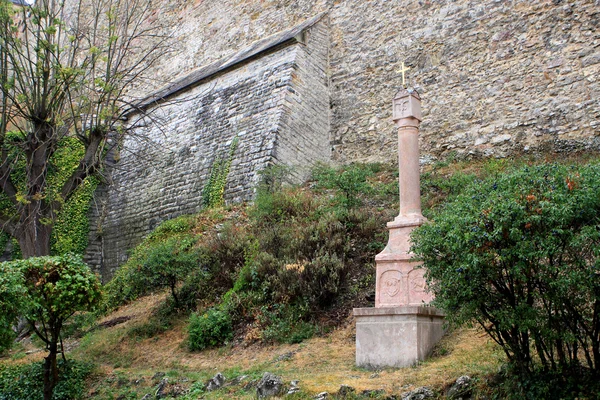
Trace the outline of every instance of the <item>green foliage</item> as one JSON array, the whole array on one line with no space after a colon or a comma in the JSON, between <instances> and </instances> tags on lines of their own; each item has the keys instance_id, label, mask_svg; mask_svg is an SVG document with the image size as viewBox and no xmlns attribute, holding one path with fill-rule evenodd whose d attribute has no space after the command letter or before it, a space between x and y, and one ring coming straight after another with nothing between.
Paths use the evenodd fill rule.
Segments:
<instances>
[{"instance_id":1,"label":"green foliage","mask_svg":"<svg viewBox=\"0 0 600 400\"><path fill-rule=\"evenodd\" d=\"M275 304L269 307L262 306L258 322L265 326L262 335L262 339L269 342L276 342L293 344L294 343L299 343L314 336L318 330L317 326L313 323L302 321L306 316L302 307L292 307L284 305Z\"/></svg>"},{"instance_id":2,"label":"green foliage","mask_svg":"<svg viewBox=\"0 0 600 400\"><path fill-rule=\"evenodd\" d=\"M94 193L99 183L98 178L91 176L86 178L64 205L57 217L52 231L51 246L51 255L61 255L69 253L84 254L88 244L89 222L88 214L91 206ZM58 196L57 191L67 180L75 170L84 154L84 146L77 140L73 138L65 138L51 158L50 163L48 189L54 198Z\"/></svg>"},{"instance_id":3,"label":"green foliage","mask_svg":"<svg viewBox=\"0 0 600 400\"><path fill-rule=\"evenodd\" d=\"M258 172L261 177L260 188L262 191L273 192L281 190L284 184L290 183L289 176L291 172L291 168L289 166L281 165L271 165L261 171Z\"/></svg>"},{"instance_id":4,"label":"green foliage","mask_svg":"<svg viewBox=\"0 0 600 400\"><path fill-rule=\"evenodd\" d=\"M555 371L548 371L541 368L536 368L527 376L522 376L519 370L516 370L509 365L503 367L490 383L492 391L490 398L494 400L516 400L527 399L531 400L544 399L560 399L564 400L589 399L596 399L600 390L600 382L594 373L579 366L573 366Z\"/></svg>"},{"instance_id":5,"label":"green foliage","mask_svg":"<svg viewBox=\"0 0 600 400\"><path fill-rule=\"evenodd\" d=\"M204 207L210 208L222 206L224 201L224 193L227 179L233 158L239 142L239 138L237 136L232 139L227 157L225 158L218 157L214 160L209 178L202 192L202 203Z\"/></svg>"},{"instance_id":6,"label":"green foliage","mask_svg":"<svg viewBox=\"0 0 600 400\"><path fill-rule=\"evenodd\" d=\"M111 310L126 302L161 288L171 288L173 300L179 308L178 284L187 277L190 270L200 265L202 254L193 247L197 240L191 231L194 225L194 218L189 216L181 216L176 218L162 222L142 243L135 248L132 255L127 262L118 269L114 277L105 287L106 294L103 306L104 310Z\"/></svg>"},{"instance_id":7,"label":"green foliage","mask_svg":"<svg viewBox=\"0 0 600 400\"><path fill-rule=\"evenodd\" d=\"M380 170L380 164L370 164L366 165L354 164L344 165L338 169L322 164L314 168L311 175L317 184L317 188L336 189L338 194L337 198L340 204L346 208L351 208L360 205L361 202L359 194L367 194L371 188L366 179Z\"/></svg>"},{"instance_id":8,"label":"green foliage","mask_svg":"<svg viewBox=\"0 0 600 400\"><path fill-rule=\"evenodd\" d=\"M143 263L140 264L139 273L140 280L137 284L144 284L149 288L159 288L166 287L170 289L172 297L175 303L175 307L179 308L179 301L178 297L177 286L188 274L192 269L198 265L197 260L197 256L193 251L193 246L196 241L195 237L191 235L176 235L158 243L150 248L146 258Z\"/></svg>"},{"instance_id":9,"label":"green foliage","mask_svg":"<svg viewBox=\"0 0 600 400\"><path fill-rule=\"evenodd\" d=\"M170 234L182 234L191 231L194 226L195 221L193 217L188 215L184 215L163 222L150 234L147 240L152 241L164 237L166 237Z\"/></svg>"},{"instance_id":10,"label":"green foliage","mask_svg":"<svg viewBox=\"0 0 600 400\"><path fill-rule=\"evenodd\" d=\"M547 372L564 370L583 361L591 371L599 371L600 355L595 349L600 348L600 339L597 334L600 324L597 311L600 307L600 165L594 164L583 166L547 165L527 167L474 182L434 215L432 222L421 227L413 233L414 251L427 269L426 275L437 304L448 311L448 320L455 324L477 322L503 347L509 359L523 376L533 374L536 358Z\"/></svg>"},{"instance_id":11,"label":"green foliage","mask_svg":"<svg viewBox=\"0 0 600 400\"><path fill-rule=\"evenodd\" d=\"M193 313L190 318L188 330L189 336L189 346L190 350L195 351L202 350L206 348L222 345L232 339L232 322L227 312L215 308L211 308L201 314L197 313Z\"/></svg>"},{"instance_id":12,"label":"green foliage","mask_svg":"<svg viewBox=\"0 0 600 400\"><path fill-rule=\"evenodd\" d=\"M39 363L25 364L8 366L0 365L0 400L41 400L43 397L43 366L40 362ZM74 400L87 398L86 383L86 379L93 373L93 367L91 364L70 360L66 362L59 360L58 363L61 378L54 390L52 400Z\"/></svg>"},{"instance_id":13,"label":"green foliage","mask_svg":"<svg viewBox=\"0 0 600 400\"><path fill-rule=\"evenodd\" d=\"M20 315L23 304L23 298L26 292L22 275L19 270L12 268L6 263L0 263L0 353L12 346L15 335L12 328L16 323Z\"/></svg>"},{"instance_id":14,"label":"green foliage","mask_svg":"<svg viewBox=\"0 0 600 400\"><path fill-rule=\"evenodd\" d=\"M51 254L60 255L71 253L81 254L85 252L88 244L89 223L88 214L93 196L99 181L94 177L87 177L63 206L54 221L47 221L53 224L51 243ZM57 151L49 159L49 163L47 179L47 189L43 196L47 201L61 200L59 190L75 170L86 148L75 138L67 137L59 142ZM15 160L11 175L11 179L23 194L26 190L26 166L24 161L25 157L19 144L23 139L23 134L16 132L8 132L5 146L10 146L10 158ZM4 193L0 191L0 210L6 215L16 215L13 205ZM16 259L22 257L16 244L11 258ZM6 244L0 241L0 249L5 249Z\"/></svg>"},{"instance_id":15,"label":"green foliage","mask_svg":"<svg viewBox=\"0 0 600 400\"><path fill-rule=\"evenodd\" d=\"M92 311L101 297L100 286L98 279L78 256L68 254L63 256L52 256L36 257L4 263L4 267L16 271L20 276L21 283L25 289L20 305L19 314L27 319L30 327L45 345L49 353L44 362L44 382L43 391L45 400L50 398L59 380L60 369L57 363L57 354L64 351L62 347L62 330L65 322L78 311Z\"/></svg>"},{"instance_id":16,"label":"green foliage","mask_svg":"<svg viewBox=\"0 0 600 400\"><path fill-rule=\"evenodd\" d=\"M88 311L94 308L99 301L101 295L99 282L97 278L79 256L69 254L62 256L54 256L36 257L4 263L4 268L15 270L22 274L23 279L22 283L26 289L21 310L22 314L31 321L43 322L45 326L49 325L51 320L61 323L78 311Z\"/></svg>"},{"instance_id":17,"label":"green foliage","mask_svg":"<svg viewBox=\"0 0 600 400\"><path fill-rule=\"evenodd\" d=\"M129 261L117 271L115 278L107 286L108 295L116 300L114 306L125 300L134 298L157 286L154 281L165 282L165 277L154 276L147 266L163 270L171 243L181 243L181 236L196 232L196 244L190 257L195 260L195 267L183 273L176 287L181 309L194 309L198 304L204 309L214 308L206 316L214 315L201 339L190 341L203 343L193 348L212 345L204 336L221 327L216 316L227 316L231 329L252 329L251 337L268 341L297 342L321 330L315 322L320 318L337 325L339 316L332 318L324 317L333 306L366 304L365 298L373 280L373 256L381 250L386 239L385 222L391 219L394 212L388 208L397 198L396 177L380 165L353 165L338 187L324 180L310 183L319 190L311 191L303 187L281 185L286 179L279 169L270 184L263 184L253 205L246 208L221 210L218 217L211 216L216 210L206 209L197 216L159 226L134 252ZM339 169L320 166L320 175L333 179ZM199 316L193 316L189 323L198 324Z\"/></svg>"}]
</instances>

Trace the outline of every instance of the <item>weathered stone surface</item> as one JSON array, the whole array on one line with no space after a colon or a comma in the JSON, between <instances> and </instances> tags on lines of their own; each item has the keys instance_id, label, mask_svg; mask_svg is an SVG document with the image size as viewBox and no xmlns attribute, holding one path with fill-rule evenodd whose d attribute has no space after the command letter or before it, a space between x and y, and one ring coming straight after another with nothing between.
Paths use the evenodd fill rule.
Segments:
<instances>
[{"instance_id":1,"label":"weathered stone surface","mask_svg":"<svg viewBox=\"0 0 600 400\"><path fill-rule=\"evenodd\" d=\"M456 400L461 400L470 399L472 394L472 390L471 379L469 376L465 375L458 378L455 383L451 386L447 393L446 398Z\"/></svg>"},{"instance_id":2,"label":"weathered stone surface","mask_svg":"<svg viewBox=\"0 0 600 400\"><path fill-rule=\"evenodd\" d=\"M328 11L331 27L330 65L332 121L331 138L334 159L342 161L371 160L394 160L394 128L390 118L389 101L402 82L398 72L402 60L411 68L408 74L410 84L418 89L423 99L423 145L425 152L440 157L454 151L459 155L503 156L515 151L535 151L542 148L559 151L600 147L598 131L600 83L600 11L596 0L548 1L544 0L488 1L463 0L447 1L415 0L390 1L272 0L228 0L193 2L176 0L160 4L160 18L170 18L176 22L181 54L164 62L156 76L165 79L216 61L272 33L281 31L321 12ZM503 134L510 139L494 143L490 140Z\"/></svg>"},{"instance_id":3,"label":"weathered stone surface","mask_svg":"<svg viewBox=\"0 0 600 400\"><path fill-rule=\"evenodd\" d=\"M214 377L209 380L206 385L206 390L209 391L213 391L219 389L224 385L226 380L224 376L220 373L217 373Z\"/></svg>"},{"instance_id":4,"label":"weathered stone surface","mask_svg":"<svg viewBox=\"0 0 600 400\"><path fill-rule=\"evenodd\" d=\"M111 276L116 267L126 261L129 250L162 221L201 210L202 191L210 175L211 167L217 158L227 157L232 140L236 137L240 141L233 157L224 195L226 202L237 202L251 199L260 177L259 172L271 164L291 166L296 180L304 179L312 163L328 160L329 102L326 71L329 31L324 20L304 28L302 40L288 41L257 58L250 58L233 69L222 72L178 95L153 113L151 118L129 117L134 133L126 139L118 161L111 170L112 184L109 190L100 194L93 210L89 249L86 260L100 271L105 279Z\"/></svg>"},{"instance_id":5,"label":"weathered stone surface","mask_svg":"<svg viewBox=\"0 0 600 400\"><path fill-rule=\"evenodd\" d=\"M311 29L298 36L297 43L248 62L240 68L223 71L214 82L204 83L181 95L193 99L188 109L176 104L164 111L164 130L147 128L152 141L128 145L121 155L122 177L115 177L116 191L110 198L105 214L99 202L91 226L102 226L102 234L93 230L88 261L95 265L104 265L105 275L126 258L125 251L162 220L196 210L203 183L213 158L225 151L228 142L236 133L242 138L227 195L228 200L247 199L256 178L255 166L290 158L291 164L307 162L300 157L319 151L319 157L342 161L394 161L396 153L396 137L389 102L401 83L398 71L402 60L410 67L409 84L418 90L423 100L421 159L431 161L454 154L459 157L503 157L516 152L534 153L540 151L568 152L600 148L600 10L595 0L548 1L528 0L482 2L473 0L437 1L423 0L384 1L278 0L220 0L194 1L174 0L167 3L157 1L154 16L171 21L179 51L158 65L148 90L158 88L198 68L233 59L259 41L326 11L325 30ZM126 162L130 151L147 151L147 163L131 169ZM325 111L310 114L311 104L326 101ZM311 39L325 44L325 51L312 51ZM290 132L275 150L275 135ZM309 65L302 63L316 58L326 60ZM257 137L255 127L270 133ZM211 117L221 124L204 124ZM314 135L297 134L312 131Z\"/></svg>"},{"instance_id":6,"label":"weathered stone surface","mask_svg":"<svg viewBox=\"0 0 600 400\"><path fill-rule=\"evenodd\" d=\"M160 382L155 393L155 398L160 399L166 397L166 390L168 383L168 378L164 377Z\"/></svg>"},{"instance_id":7,"label":"weathered stone surface","mask_svg":"<svg viewBox=\"0 0 600 400\"><path fill-rule=\"evenodd\" d=\"M436 398L434 392L430 389L426 387L421 387L412 391L404 393L401 394L401 399L404 400L423 400Z\"/></svg>"},{"instance_id":8,"label":"weathered stone surface","mask_svg":"<svg viewBox=\"0 0 600 400\"><path fill-rule=\"evenodd\" d=\"M263 376L257 385L257 398L265 398L282 395L284 388L282 379L278 376L275 375L268 372L265 372Z\"/></svg>"},{"instance_id":9,"label":"weathered stone surface","mask_svg":"<svg viewBox=\"0 0 600 400\"><path fill-rule=\"evenodd\" d=\"M356 389L350 386L342 384L339 389L337 393L338 396L340 397L344 397L348 395L352 394L356 392Z\"/></svg>"},{"instance_id":10,"label":"weathered stone surface","mask_svg":"<svg viewBox=\"0 0 600 400\"><path fill-rule=\"evenodd\" d=\"M290 387L287 392L288 396L289 395L296 393L300 391L299 382L298 380L295 380L291 381Z\"/></svg>"},{"instance_id":11,"label":"weathered stone surface","mask_svg":"<svg viewBox=\"0 0 600 400\"><path fill-rule=\"evenodd\" d=\"M443 323L444 315L441 311L431 307L417 306L403 306L401 307L379 308L355 308L353 312L356 319L356 362L357 366L374 369L385 367L408 367L425 358L443 335Z\"/></svg>"}]
</instances>

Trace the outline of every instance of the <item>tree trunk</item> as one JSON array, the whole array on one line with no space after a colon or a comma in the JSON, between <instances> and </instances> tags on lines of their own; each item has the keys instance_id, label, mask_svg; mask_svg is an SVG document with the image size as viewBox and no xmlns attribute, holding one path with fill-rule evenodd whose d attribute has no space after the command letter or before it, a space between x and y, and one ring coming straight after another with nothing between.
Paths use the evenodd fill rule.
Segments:
<instances>
[{"instance_id":1,"label":"tree trunk","mask_svg":"<svg viewBox=\"0 0 600 400\"><path fill-rule=\"evenodd\" d=\"M56 341L52 340L52 341L49 345L49 353L47 357L45 357L43 372L44 372L44 388L43 390L44 400L51 400L53 392L58 380L57 356L58 350L58 345Z\"/></svg>"},{"instance_id":2,"label":"tree trunk","mask_svg":"<svg viewBox=\"0 0 600 400\"><path fill-rule=\"evenodd\" d=\"M27 221L27 223L19 227L19 231L17 238L24 259L32 257L43 256L50 255L50 241L52 229L52 225L45 225L40 222L38 217L33 216L31 221Z\"/></svg>"},{"instance_id":3,"label":"tree trunk","mask_svg":"<svg viewBox=\"0 0 600 400\"><path fill-rule=\"evenodd\" d=\"M18 227L17 238L24 258L50 255L50 240L54 215L51 204L44 199L47 194L47 179L49 160L54 151L57 139L55 128L45 122L34 125L34 129L29 135L29 145L26 150L27 164L27 192L23 204L19 206L20 221Z\"/></svg>"}]
</instances>

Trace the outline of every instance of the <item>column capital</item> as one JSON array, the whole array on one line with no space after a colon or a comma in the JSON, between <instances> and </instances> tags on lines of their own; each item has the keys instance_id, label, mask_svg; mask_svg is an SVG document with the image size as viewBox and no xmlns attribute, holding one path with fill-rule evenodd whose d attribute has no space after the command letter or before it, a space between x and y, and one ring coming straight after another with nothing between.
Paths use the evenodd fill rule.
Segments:
<instances>
[{"instance_id":1,"label":"column capital","mask_svg":"<svg viewBox=\"0 0 600 400\"><path fill-rule=\"evenodd\" d=\"M422 120L421 103L421 99L418 93L413 89L403 89L396 94L393 100L393 120L399 127L406 126L415 126L415 121L410 121L412 118L418 121L416 125Z\"/></svg>"}]
</instances>

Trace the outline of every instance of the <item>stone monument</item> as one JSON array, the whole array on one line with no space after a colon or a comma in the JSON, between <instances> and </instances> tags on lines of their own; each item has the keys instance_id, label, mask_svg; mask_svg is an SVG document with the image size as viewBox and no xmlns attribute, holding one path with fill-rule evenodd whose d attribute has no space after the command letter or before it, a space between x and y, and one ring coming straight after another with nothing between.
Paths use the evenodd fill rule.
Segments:
<instances>
[{"instance_id":1,"label":"stone monument","mask_svg":"<svg viewBox=\"0 0 600 400\"><path fill-rule=\"evenodd\" d=\"M402 89L396 95L393 102L393 118L398 128L400 211L398 216L387 224L389 231L389 241L384 250L376 256L376 287L375 308L363 308L353 309L356 320L356 365L363 367L408 367L425 358L443 334L443 312L427 305L434 298L426 290L426 283L423 269L418 268L421 264L411 260L410 245L410 234L413 229L421 225L426 221L421 212L418 133L421 120L421 99L416 91L409 89ZM403 64L403 82L405 69Z\"/></svg>"}]
</instances>

